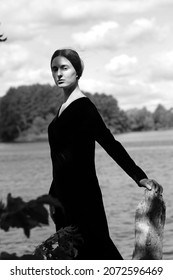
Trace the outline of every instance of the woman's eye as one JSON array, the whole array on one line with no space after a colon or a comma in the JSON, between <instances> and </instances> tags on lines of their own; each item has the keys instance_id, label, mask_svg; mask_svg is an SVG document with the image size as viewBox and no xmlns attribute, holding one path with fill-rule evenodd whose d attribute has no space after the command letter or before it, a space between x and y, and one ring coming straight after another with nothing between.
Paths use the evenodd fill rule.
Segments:
<instances>
[{"instance_id":1,"label":"woman's eye","mask_svg":"<svg viewBox=\"0 0 173 280\"><path fill-rule=\"evenodd\" d=\"M52 72L57 72L58 70L58 68L56 67L52 67Z\"/></svg>"}]
</instances>

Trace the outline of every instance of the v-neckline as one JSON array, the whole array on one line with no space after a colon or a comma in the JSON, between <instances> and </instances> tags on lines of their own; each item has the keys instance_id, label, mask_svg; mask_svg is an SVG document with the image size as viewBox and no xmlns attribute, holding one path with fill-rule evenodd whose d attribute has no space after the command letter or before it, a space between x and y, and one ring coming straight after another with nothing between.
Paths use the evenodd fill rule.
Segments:
<instances>
[{"instance_id":1,"label":"v-neckline","mask_svg":"<svg viewBox=\"0 0 173 280\"><path fill-rule=\"evenodd\" d=\"M84 99L89 99L85 96L82 96L74 100L62 111L60 115L59 114L60 110L62 106L62 104L59 108L57 114L57 118L59 119L63 114L71 105L75 103L75 101L77 101L86 98Z\"/></svg>"}]
</instances>

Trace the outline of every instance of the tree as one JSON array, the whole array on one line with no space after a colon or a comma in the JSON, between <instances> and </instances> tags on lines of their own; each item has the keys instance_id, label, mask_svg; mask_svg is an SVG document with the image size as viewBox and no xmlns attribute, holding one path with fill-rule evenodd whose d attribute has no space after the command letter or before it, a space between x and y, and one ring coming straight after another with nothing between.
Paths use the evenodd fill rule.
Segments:
<instances>
[{"instance_id":1,"label":"tree","mask_svg":"<svg viewBox=\"0 0 173 280\"><path fill-rule=\"evenodd\" d=\"M95 93L91 98L92 100L95 104L103 118L103 119L107 125L111 130L114 133L120 133L128 130L128 122L126 114L121 110L120 109L118 105L118 102L113 96L104 94L105 93L101 94Z\"/></svg>"},{"instance_id":2,"label":"tree","mask_svg":"<svg viewBox=\"0 0 173 280\"><path fill-rule=\"evenodd\" d=\"M7 142L12 141L20 135L21 131L22 131L27 128L26 127L26 119L22 111L22 109L20 97L15 94L15 92L14 88L11 88L10 93L1 98L0 109L0 135L2 140Z\"/></svg>"},{"instance_id":3,"label":"tree","mask_svg":"<svg viewBox=\"0 0 173 280\"><path fill-rule=\"evenodd\" d=\"M155 110L153 114L153 117L155 125L156 130L159 129L163 128L167 128L169 123L169 114L168 112L163 105L159 104Z\"/></svg>"},{"instance_id":4,"label":"tree","mask_svg":"<svg viewBox=\"0 0 173 280\"><path fill-rule=\"evenodd\" d=\"M168 119L169 124L168 124L170 129L171 128L173 127L173 108L170 108L168 111L169 121Z\"/></svg>"},{"instance_id":5,"label":"tree","mask_svg":"<svg viewBox=\"0 0 173 280\"><path fill-rule=\"evenodd\" d=\"M141 109L132 109L127 111L126 113L128 117L129 122L130 130L135 131L144 131L154 129L154 122L153 117L151 112L149 112L145 107Z\"/></svg>"},{"instance_id":6,"label":"tree","mask_svg":"<svg viewBox=\"0 0 173 280\"><path fill-rule=\"evenodd\" d=\"M5 96L1 97L0 108L0 137L2 141L13 141L26 131L33 134L33 131L36 135L40 132L46 131L49 117L56 114L59 105L62 101L62 96L60 91L49 85L42 85L37 84L29 86L20 86L17 88L10 88Z\"/></svg>"}]
</instances>

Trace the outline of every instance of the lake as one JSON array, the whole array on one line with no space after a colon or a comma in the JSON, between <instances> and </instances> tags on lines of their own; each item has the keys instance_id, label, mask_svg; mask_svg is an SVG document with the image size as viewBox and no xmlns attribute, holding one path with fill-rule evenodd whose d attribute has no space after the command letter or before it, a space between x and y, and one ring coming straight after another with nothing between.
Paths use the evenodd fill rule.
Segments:
<instances>
[{"instance_id":1,"label":"lake","mask_svg":"<svg viewBox=\"0 0 173 280\"><path fill-rule=\"evenodd\" d=\"M124 259L131 259L134 246L134 223L136 207L143 197L144 193L144 188L139 188L135 183L106 153L98 144L96 150L96 169L102 192L111 236L113 241L122 255ZM49 146L47 142L41 142L39 143L28 143L8 144L0 143L0 197L5 203L7 194L11 193L13 197L20 196L27 201L48 192L52 178L51 164L49 150ZM164 232L163 259L173 259L173 243L172 239L173 225L173 189L172 185L173 179L173 131L168 131L139 132L117 135L115 138L121 142L138 165L147 173L148 177L156 180L163 186L164 190L163 196L166 203L166 222ZM15 252L19 255L33 251L35 247L55 232L53 223L50 218L50 225L33 229L30 238L26 238L21 229L10 229L8 233L0 229L0 251Z\"/></svg>"}]
</instances>

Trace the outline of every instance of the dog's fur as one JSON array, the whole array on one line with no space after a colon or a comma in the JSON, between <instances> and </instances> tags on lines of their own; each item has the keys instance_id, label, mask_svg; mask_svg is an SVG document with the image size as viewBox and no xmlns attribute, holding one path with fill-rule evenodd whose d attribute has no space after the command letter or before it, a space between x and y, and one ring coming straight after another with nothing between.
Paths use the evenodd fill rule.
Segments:
<instances>
[{"instance_id":1,"label":"dog's fur","mask_svg":"<svg viewBox=\"0 0 173 280\"><path fill-rule=\"evenodd\" d=\"M153 185L151 190L145 190L145 195L144 199L139 204L136 211L135 220L135 246L132 258L138 260L142 259L147 260L157 260L162 259L163 232L165 221L165 215L166 209L165 204L162 197L162 188L157 182L153 181Z\"/></svg>"}]
</instances>

